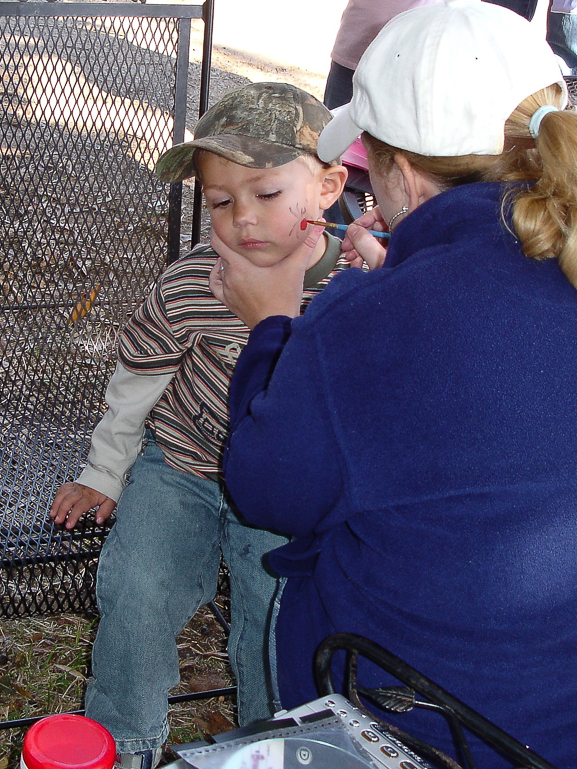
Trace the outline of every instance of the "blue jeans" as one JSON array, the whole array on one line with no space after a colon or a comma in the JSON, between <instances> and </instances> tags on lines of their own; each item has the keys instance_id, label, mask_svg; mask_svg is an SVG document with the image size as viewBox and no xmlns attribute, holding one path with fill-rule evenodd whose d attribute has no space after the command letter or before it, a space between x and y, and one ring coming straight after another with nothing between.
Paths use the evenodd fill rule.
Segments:
<instances>
[{"instance_id":1,"label":"blue jeans","mask_svg":"<svg viewBox=\"0 0 577 769\"><path fill-rule=\"evenodd\" d=\"M86 715L104 725L112 734L120 752L134 752L161 746L167 736L168 691L180 681L176 637L198 608L215 597L221 550L230 572L231 598L231 632L228 643L230 662L237 681L239 719L242 724L271 715L274 684L272 677L273 662L268 659L268 627L277 580L263 565L263 555L288 541L284 537L245 525L218 483L173 469L164 461L161 449L150 439L132 469L131 480L118 503L116 523L108 536L100 557L97 581L97 597L101 618L93 650L93 676L86 692Z\"/></svg>"},{"instance_id":2,"label":"blue jeans","mask_svg":"<svg viewBox=\"0 0 577 769\"><path fill-rule=\"evenodd\" d=\"M573 14L550 13L548 16L548 24L547 39L554 53L563 60L562 70L564 75L575 77L577 74L577 17Z\"/></svg>"}]
</instances>

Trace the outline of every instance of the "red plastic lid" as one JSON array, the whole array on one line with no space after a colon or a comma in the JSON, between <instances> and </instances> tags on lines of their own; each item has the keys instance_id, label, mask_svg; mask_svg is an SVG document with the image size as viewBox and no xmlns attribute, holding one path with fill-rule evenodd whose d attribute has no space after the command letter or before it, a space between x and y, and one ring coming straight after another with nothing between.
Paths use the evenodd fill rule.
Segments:
<instances>
[{"instance_id":1,"label":"red plastic lid","mask_svg":"<svg viewBox=\"0 0 577 769\"><path fill-rule=\"evenodd\" d=\"M35 723L25 734L22 752L22 760L28 769L102 769L112 769L115 760L116 750L113 738L105 728L96 722L83 716L70 714L49 716Z\"/></svg>"}]
</instances>

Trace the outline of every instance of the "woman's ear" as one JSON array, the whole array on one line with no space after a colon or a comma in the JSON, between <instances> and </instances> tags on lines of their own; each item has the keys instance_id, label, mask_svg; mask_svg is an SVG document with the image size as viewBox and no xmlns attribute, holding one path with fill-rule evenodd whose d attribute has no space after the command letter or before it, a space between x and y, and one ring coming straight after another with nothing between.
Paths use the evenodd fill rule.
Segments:
<instances>
[{"instance_id":1,"label":"woman's ear","mask_svg":"<svg viewBox=\"0 0 577 769\"><path fill-rule=\"evenodd\" d=\"M319 181L321 185L320 196L320 207L322 211L326 210L339 198L343 191L348 174L347 170L344 166L339 165L321 169Z\"/></svg>"},{"instance_id":2,"label":"woman's ear","mask_svg":"<svg viewBox=\"0 0 577 769\"><path fill-rule=\"evenodd\" d=\"M394 160L402 176L402 181L405 193L408 199L408 208L410 212L429 199L440 193L441 189L438 184L413 166L403 154L396 154Z\"/></svg>"}]
</instances>

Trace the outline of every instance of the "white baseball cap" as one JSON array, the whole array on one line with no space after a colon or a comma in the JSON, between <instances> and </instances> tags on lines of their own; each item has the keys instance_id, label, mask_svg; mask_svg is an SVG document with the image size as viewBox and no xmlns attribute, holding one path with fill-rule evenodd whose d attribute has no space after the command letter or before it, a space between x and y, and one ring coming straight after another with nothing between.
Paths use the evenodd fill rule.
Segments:
<instances>
[{"instance_id":1,"label":"white baseball cap","mask_svg":"<svg viewBox=\"0 0 577 769\"><path fill-rule=\"evenodd\" d=\"M500 6L478 0L445 0L436 4L411 9L396 16L382 29L361 58L353 79L353 97L349 104L338 110L319 138L317 153L322 161L329 162L341 155L363 131L395 147L427 156L499 155L504 149L504 124L515 108L528 96L553 83L559 83L564 90L563 102L553 105L561 108L567 105L567 90L557 59L538 28L516 13Z\"/></svg>"}]
</instances>

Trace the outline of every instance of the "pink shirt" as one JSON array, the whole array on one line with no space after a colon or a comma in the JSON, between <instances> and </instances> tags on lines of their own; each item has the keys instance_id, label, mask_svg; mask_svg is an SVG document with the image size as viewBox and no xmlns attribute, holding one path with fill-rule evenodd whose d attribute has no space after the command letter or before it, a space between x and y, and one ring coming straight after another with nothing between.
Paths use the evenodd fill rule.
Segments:
<instances>
[{"instance_id":1,"label":"pink shirt","mask_svg":"<svg viewBox=\"0 0 577 769\"><path fill-rule=\"evenodd\" d=\"M385 24L396 15L406 10L424 5L432 4L440 0L349 0L343 14L331 56L335 62L350 69L355 69L363 53Z\"/></svg>"}]
</instances>

